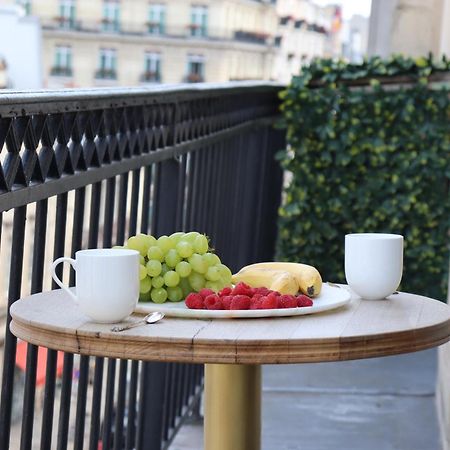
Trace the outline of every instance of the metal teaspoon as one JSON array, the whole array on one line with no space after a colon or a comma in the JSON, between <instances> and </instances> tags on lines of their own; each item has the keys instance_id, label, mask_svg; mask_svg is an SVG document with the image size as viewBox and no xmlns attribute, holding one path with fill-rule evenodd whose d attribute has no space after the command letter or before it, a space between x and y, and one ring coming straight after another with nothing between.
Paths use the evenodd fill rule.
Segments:
<instances>
[{"instance_id":1,"label":"metal teaspoon","mask_svg":"<svg viewBox=\"0 0 450 450\"><path fill-rule=\"evenodd\" d=\"M112 333L113 332L119 332L123 331L139 326L146 324L150 324L155 323L159 321L164 317L164 313L160 312L152 312L144 317L144 318L130 324L122 326L115 326L111 328Z\"/></svg>"}]
</instances>

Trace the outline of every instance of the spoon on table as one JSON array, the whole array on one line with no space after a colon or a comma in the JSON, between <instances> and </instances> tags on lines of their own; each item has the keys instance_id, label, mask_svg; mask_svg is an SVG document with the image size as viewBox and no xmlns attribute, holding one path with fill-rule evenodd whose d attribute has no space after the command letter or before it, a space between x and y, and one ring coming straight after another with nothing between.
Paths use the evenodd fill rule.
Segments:
<instances>
[{"instance_id":1,"label":"spoon on table","mask_svg":"<svg viewBox=\"0 0 450 450\"><path fill-rule=\"evenodd\" d=\"M123 331L139 326L146 324L151 324L155 323L159 321L164 317L164 313L160 312L152 312L144 317L144 318L137 321L123 326L115 326L111 328L112 333L113 332L119 332Z\"/></svg>"}]
</instances>

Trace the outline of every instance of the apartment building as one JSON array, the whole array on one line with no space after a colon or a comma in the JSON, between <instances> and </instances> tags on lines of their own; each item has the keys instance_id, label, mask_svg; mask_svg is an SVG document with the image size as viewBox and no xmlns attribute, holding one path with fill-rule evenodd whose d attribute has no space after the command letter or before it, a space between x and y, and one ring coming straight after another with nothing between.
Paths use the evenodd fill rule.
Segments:
<instances>
[{"instance_id":1,"label":"apartment building","mask_svg":"<svg viewBox=\"0 0 450 450\"><path fill-rule=\"evenodd\" d=\"M135 85L151 83L169 83L255 79L273 79L275 56L279 42L276 38L278 20L274 0L83 0L8 0L22 6L25 14L37 16L41 21L43 33L43 67L44 85L49 88L126 85Z\"/></svg>"},{"instance_id":2,"label":"apartment building","mask_svg":"<svg viewBox=\"0 0 450 450\"><path fill-rule=\"evenodd\" d=\"M336 5L331 5L323 7L315 4L310 0L277 0L277 13L279 20L277 36L279 47L276 59L275 76L278 80L288 83L292 75L299 73L302 66L308 64L314 57L334 57L339 55L341 51L340 32L342 19L340 7Z\"/></svg>"}]
</instances>

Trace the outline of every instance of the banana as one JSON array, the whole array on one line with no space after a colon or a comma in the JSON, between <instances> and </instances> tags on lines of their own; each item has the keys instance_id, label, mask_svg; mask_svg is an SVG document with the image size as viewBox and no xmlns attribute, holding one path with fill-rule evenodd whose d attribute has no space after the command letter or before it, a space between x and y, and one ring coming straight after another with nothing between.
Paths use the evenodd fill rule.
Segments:
<instances>
[{"instance_id":1,"label":"banana","mask_svg":"<svg viewBox=\"0 0 450 450\"><path fill-rule=\"evenodd\" d=\"M294 295L298 293L299 287L297 280L292 274L286 271L278 270L274 270L267 268L249 268L244 272L240 271L240 272L232 276L232 282L234 283L243 282L252 287L265 287L272 290L277 291L283 294Z\"/></svg>"},{"instance_id":2,"label":"banana","mask_svg":"<svg viewBox=\"0 0 450 450\"><path fill-rule=\"evenodd\" d=\"M322 286L322 279L320 274L316 268L312 266L300 263L284 262L266 262L262 263L258 263L243 267L237 274L245 274L248 270L263 269L287 271L296 278L300 291L305 294L311 297L315 297L320 294Z\"/></svg>"}]
</instances>

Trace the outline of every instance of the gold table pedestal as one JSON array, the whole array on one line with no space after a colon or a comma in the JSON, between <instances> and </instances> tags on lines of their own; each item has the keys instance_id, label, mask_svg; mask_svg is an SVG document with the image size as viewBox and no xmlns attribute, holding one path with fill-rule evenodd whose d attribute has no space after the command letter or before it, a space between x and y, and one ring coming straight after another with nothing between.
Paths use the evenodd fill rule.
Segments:
<instances>
[{"instance_id":1,"label":"gold table pedestal","mask_svg":"<svg viewBox=\"0 0 450 450\"><path fill-rule=\"evenodd\" d=\"M205 364L205 405L204 436L205 450L259 450L261 438L261 365L225 364Z\"/></svg>"}]
</instances>

